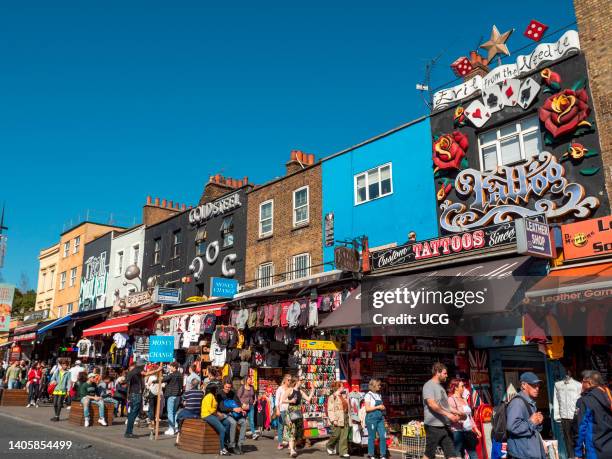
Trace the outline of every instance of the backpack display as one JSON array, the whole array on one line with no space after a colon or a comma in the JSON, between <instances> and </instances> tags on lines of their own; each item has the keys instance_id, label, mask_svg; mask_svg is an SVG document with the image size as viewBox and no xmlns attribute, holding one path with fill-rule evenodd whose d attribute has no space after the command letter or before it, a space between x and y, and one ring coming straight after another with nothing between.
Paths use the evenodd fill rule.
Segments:
<instances>
[{"instance_id":1,"label":"backpack display","mask_svg":"<svg viewBox=\"0 0 612 459\"><path fill-rule=\"evenodd\" d=\"M514 399L520 398L525 405L530 416L532 415L531 408L525 399L518 395L507 402L500 404L493 414L492 424L491 439L501 443L506 441L508 437L507 432L507 410L509 405Z\"/></svg>"}]
</instances>

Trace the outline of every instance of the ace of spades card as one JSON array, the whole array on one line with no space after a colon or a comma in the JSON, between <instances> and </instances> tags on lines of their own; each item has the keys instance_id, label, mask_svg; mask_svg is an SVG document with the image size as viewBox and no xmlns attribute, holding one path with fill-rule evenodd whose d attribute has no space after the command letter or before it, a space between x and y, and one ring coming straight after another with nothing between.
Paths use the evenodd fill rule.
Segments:
<instances>
[{"instance_id":1,"label":"ace of spades card","mask_svg":"<svg viewBox=\"0 0 612 459\"><path fill-rule=\"evenodd\" d=\"M527 109L533 102L536 98L540 90L541 86L532 78L528 78L522 82L519 91L519 98L518 103L523 109Z\"/></svg>"},{"instance_id":2,"label":"ace of spades card","mask_svg":"<svg viewBox=\"0 0 612 459\"><path fill-rule=\"evenodd\" d=\"M501 87L499 84L494 84L482 90L482 99L484 104L491 114L501 110L504 106Z\"/></svg>"},{"instance_id":3,"label":"ace of spades card","mask_svg":"<svg viewBox=\"0 0 612 459\"><path fill-rule=\"evenodd\" d=\"M479 99L475 99L465 110L465 114L472 124L478 128L482 127L489 120L491 116L491 112Z\"/></svg>"},{"instance_id":4,"label":"ace of spades card","mask_svg":"<svg viewBox=\"0 0 612 459\"><path fill-rule=\"evenodd\" d=\"M504 106L511 107L517 106L519 99L519 94L521 83L521 81L517 79L507 79L502 83L501 88L502 99Z\"/></svg>"}]
</instances>

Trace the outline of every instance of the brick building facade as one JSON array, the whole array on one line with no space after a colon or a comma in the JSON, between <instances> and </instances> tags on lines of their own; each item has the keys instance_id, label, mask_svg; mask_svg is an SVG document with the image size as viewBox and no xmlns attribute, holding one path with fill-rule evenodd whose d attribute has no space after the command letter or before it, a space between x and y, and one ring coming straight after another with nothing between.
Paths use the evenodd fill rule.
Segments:
<instances>
[{"instance_id":1,"label":"brick building facade","mask_svg":"<svg viewBox=\"0 0 612 459\"><path fill-rule=\"evenodd\" d=\"M287 171L284 177L253 189L248 196L246 273L245 289L264 287L284 281L303 277L323 271L322 238L322 201L321 168L320 162L315 162L314 156L297 151L292 151L290 161L286 163Z\"/></svg>"},{"instance_id":2,"label":"brick building facade","mask_svg":"<svg viewBox=\"0 0 612 459\"><path fill-rule=\"evenodd\" d=\"M609 201L612 202L612 63L608 44L609 26L612 9L612 4L606 0L574 0L574 4L582 50L586 56L589 79L601 149L601 154L604 165L605 180Z\"/></svg>"}]
</instances>

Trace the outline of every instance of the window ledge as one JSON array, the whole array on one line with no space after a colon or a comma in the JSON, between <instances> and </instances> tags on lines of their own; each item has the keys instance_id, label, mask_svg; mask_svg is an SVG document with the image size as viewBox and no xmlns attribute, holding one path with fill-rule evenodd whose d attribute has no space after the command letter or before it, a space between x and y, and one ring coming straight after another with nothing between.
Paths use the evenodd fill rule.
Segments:
<instances>
[{"instance_id":1,"label":"window ledge","mask_svg":"<svg viewBox=\"0 0 612 459\"><path fill-rule=\"evenodd\" d=\"M297 224L295 224L292 229L292 231L294 231L302 229L307 227L310 226L310 222L308 221Z\"/></svg>"},{"instance_id":2,"label":"window ledge","mask_svg":"<svg viewBox=\"0 0 612 459\"><path fill-rule=\"evenodd\" d=\"M273 237L273 233L269 233L271 234L261 235L258 237L258 241L263 241L269 239L271 239Z\"/></svg>"}]
</instances>

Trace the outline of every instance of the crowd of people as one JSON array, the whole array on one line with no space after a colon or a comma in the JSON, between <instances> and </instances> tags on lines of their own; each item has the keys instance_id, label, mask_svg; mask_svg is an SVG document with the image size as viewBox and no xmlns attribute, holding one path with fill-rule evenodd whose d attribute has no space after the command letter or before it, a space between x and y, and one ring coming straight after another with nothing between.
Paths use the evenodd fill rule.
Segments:
<instances>
[{"instance_id":1,"label":"crowd of people","mask_svg":"<svg viewBox=\"0 0 612 459\"><path fill-rule=\"evenodd\" d=\"M254 441L261 435L254 424L257 396L251 377L244 377L236 389L235 380L221 377L220 369L213 367L201 374L195 364L183 368L176 361L161 367L138 359L125 370L89 364L85 366L77 359L71 367L69 359L60 358L52 368L43 362L18 361L9 365L4 361L0 367L0 388L28 390L27 407L39 407L39 403L53 403L54 415L50 420L58 422L63 408L70 410L73 403L82 403L86 427L90 426L91 407L95 405L99 414L98 423L105 426L106 404L111 404L115 417L126 417L125 438L135 438L133 431L137 420L150 427L166 413L168 427L164 434L179 439L182 423L187 419L201 419L219 433L219 455L242 455L248 429ZM473 419L465 381L455 378L447 382L449 372L443 363L435 363L432 369L432 377L424 385L422 391L426 445L423 459L433 459L439 447L447 459L478 458L476 450L482 434ZM587 371L583 373L582 394L577 403L575 419L576 433L574 454L578 459L603 458L612 459L612 396L599 371ZM547 452L541 434L545 416L537 409L536 402L542 382L534 373L526 372L520 376L521 391L503 406L503 437L507 443L507 459L547 459ZM276 409L278 450L288 447L289 457L297 457L299 445L304 442L302 404L311 400L315 388L305 391L301 377L285 375L276 390ZM332 432L326 446L328 454L348 458L350 430L348 391L342 382L334 381L327 402L327 413ZM368 457L376 458L375 444L378 437L380 459L388 458L385 421L386 413L381 392L382 380L371 379L360 412L363 428L368 432Z\"/></svg>"}]
</instances>

